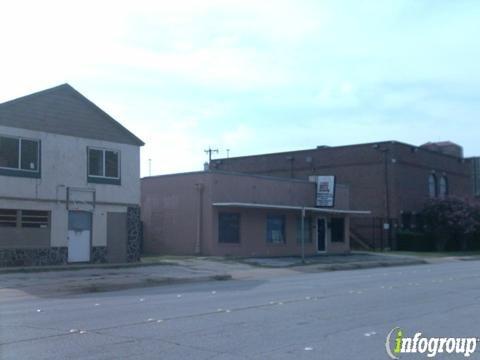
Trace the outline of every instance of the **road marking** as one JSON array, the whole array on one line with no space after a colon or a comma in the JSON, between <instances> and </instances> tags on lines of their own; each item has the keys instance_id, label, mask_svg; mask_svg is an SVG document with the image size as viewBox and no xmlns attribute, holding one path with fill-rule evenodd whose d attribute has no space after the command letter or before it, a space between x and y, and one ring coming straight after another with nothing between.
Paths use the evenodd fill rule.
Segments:
<instances>
[{"instance_id":1,"label":"road marking","mask_svg":"<svg viewBox=\"0 0 480 360\"><path fill-rule=\"evenodd\" d=\"M156 320L152 318L148 318L147 321L148 322L152 322Z\"/></svg>"},{"instance_id":2,"label":"road marking","mask_svg":"<svg viewBox=\"0 0 480 360\"><path fill-rule=\"evenodd\" d=\"M39 313L43 311L41 309L37 309L36 312Z\"/></svg>"},{"instance_id":3,"label":"road marking","mask_svg":"<svg viewBox=\"0 0 480 360\"><path fill-rule=\"evenodd\" d=\"M75 333L79 331L78 329L71 329L70 328L69 333Z\"/></svg>"},{"instance_id":4,"label":"road marking","mask_svg":"<svg viewBox=\"0 0 480 360\"><path fill-rule=\"evenodd\" d=\"M78 334L85 334L88 332L84 330L82 330L78 332L80 333Z\"/></svg>"},{"instance_id":5,"label":"road marking","mask_svg":"<svg viewBox=\"0 0 480 360\"><path fill-rule=\"evenodd\" d=\"M304 350L307 351L311 351L314 349L311 347L305 347Z\"/></svg>"},{"instance_id":6,"label":"road marking","mask_svg":"<svg viewBox=\"0 0 480 360\"><path fill-rule=\"evenodd\" d=\"M369 337L370 337L377 334L375 331L371 331L371 332L364 333L364 336Z\"/></svg>"},{"instance_id":7,"label":"road marking","mask_svg":"<svg viewBox=\"0 0 480 360\"><path fill-rule=\"evenodd\" d=\"M159 323L164 322L162 321L164 320L160 319L156 321L158 322L156 323Z\"/></svg>"}]
</instances>

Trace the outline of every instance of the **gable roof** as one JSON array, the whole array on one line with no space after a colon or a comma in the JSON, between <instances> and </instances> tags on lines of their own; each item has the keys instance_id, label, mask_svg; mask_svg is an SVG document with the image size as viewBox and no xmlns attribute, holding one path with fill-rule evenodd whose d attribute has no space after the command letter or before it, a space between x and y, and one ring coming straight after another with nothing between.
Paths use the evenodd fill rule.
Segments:
<instances>
[{"instance_id":1,"label":"gable roof","mask_svg":"<svg viewBox=\"0 0 480 360\"><path fill-rule=\"evenodd\" d=\"M110 116L68 84L58 86L22 97L9 101L0 104L0 125L72 136L129 144L140 146L144 145L143 141L138 138Z\"/></svg>"}]
</instances>

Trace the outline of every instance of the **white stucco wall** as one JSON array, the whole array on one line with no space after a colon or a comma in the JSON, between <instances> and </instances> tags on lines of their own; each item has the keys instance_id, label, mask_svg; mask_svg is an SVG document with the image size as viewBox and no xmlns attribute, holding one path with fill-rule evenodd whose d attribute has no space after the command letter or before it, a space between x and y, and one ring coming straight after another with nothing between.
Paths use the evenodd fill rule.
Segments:
<instances>
[{"instance_id":1,"label":"white stucco wall","mask_svg":"<svg viewBox=\"0 0 480 360\"><path fill-rule=\"evenodd\" d=\"M140 150L138 146L74 137L0 126L0 135L10 135L41 140L41 179L0 175L0 208L9 209L36 210L45 210L51 212L51 238L50 243L51 247L68 246L67 236L68 232L68 212L66 204L66 187L95 189L96 197L96 205L92 212L92 246L106 246L107 236L107 212L126 212L129 205L140 205ZM115 150L120 152L121 170L121 185L87 183L87 147L95 147ZM91 210L93 209L79 202L78 204L70 204L70 210Z\"/></svg>"},{"instance_id":2,"label":"white stucco wall","mask_svg":"<svg viewBox=\"0 0 480 360\"><path fill-rule=\"evenodd\" d=\"M41 143L41 179L4 176L0 176L0 197L13 197L21 199L65 200L66 187L94 188L96 192L96 198L97 202L129 204L140 204L140 150L138 146L55 134L0 126L0 134L39 139ZM120 152L121 166L121 185L87 183L87 147L97 147L115 150Z\"/></svg>"}]
</instances>

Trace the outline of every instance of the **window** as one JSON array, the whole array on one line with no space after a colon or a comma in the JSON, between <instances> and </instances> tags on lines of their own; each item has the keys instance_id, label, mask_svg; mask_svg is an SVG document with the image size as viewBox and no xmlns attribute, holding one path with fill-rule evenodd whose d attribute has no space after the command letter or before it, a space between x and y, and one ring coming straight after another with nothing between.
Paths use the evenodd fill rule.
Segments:
<instances>
[{"instance_id":1,"label":"window","mask_svg":"<svg viewBox=\"0 0 480 360\"><path fill-rule=\"evenodd\" d=\"M23 210L21 212L21 226L31 228L47 228L49 225L49 211Z\"/></svg>"},{"instance_id":2,"label":"window","mask_svg":"<svg viewBox=\"0 0 480 360\"><path fill-rule=\"evenodd\" d=\"M437 195L437 180L435 175L434 174L430 174L428 178L428 182L429 196L431 198L435 198Z\"/></svg>"},{"instance_id":3,"label":"window","mask_svg":"<svg viewBox=\"0 0 480 360\"><path fill-rule=\"evenodd\" d=\"M331 221L331 241L334 242L344 242L345 238L345 231L344 224L345 226L344 219L342 218L332 218Z\"/></svg>"},{"instance_id":4,"label":"window","mask_svg":"<svg viewBox=\"0 0 480 360\"><path fill-rule=\"evenodd\" d=\"M0 227L12 227L35 228L48 228L50 221L50 211L27 210L5 209L0 209Z\"/></svg>"},{"instance_id":5,"label":"window","mask_svg":"<svg viewBox=\"0 0 480 360\"><path fill-rule=\"evenodd\" d=\"M442 176L440 179L439 184L439 195L441 199L445 198L448 194L448 182L446 176Z\"/></svg>"},{"instance_id":6,"label":"window","mask_svg":"<svg viewBox=\"0 0 480 360\"><path fill-rule=\"evenodd\" d=\"M0 209L0 227L16 227L17 225L17 210L4 209Z\"/></svg>"},{"instance_id":7,"label":"window","mask_svg":"<svg viewBox=\"0 0 480 360\"><path fill-rule=\"evenodd\" d=\"M267 218L267 237L266 239L268 243L274 243L272 244L281 243L286 243L285 232L285 216L281 215L268 215Z\"/></svg>"},{"instance_id":8,"label":"window","mask_svg":"<svg viewBox=\"0 0 480 360\"><path fill-rule=\"evenodd\" d=\"M34 140L7 136L0 136L0 174L3 175L18 176L35 177L39 177L40 142L38 140Z\"/></svg>"},{"instance_id":9,"label":"window","mask_svg":"<svg viewBox=\"0 0 480 360\"><path fill-rule=\"evenodd\" d=\"M92 148L88 148L88 181L95 183L120 184L120 155L118 151Z\"/></svg>"},{"instance_id":10,"label":"window","mask_svg":"<svg viewBox=\"0 0 480 360\"><path fill-rule=\"evenodd\" d=\"M240 243L240 215L237 213L219 213L218 224L218 234L220 243Z\"/></svg>"},{"instance_id":11,"label":"window","mask_svg":"<svg viewBox=\"0 0 480 360\"><path fill-rule=\"evenodd\" d=\"M311 217L305 217L304 220L304 242L307 243L311 243L312 241L311 231L312 225L312 221ZM301 225L302 217L298 215L297 220L297 242L300 243L302 242L301 235Z\"/></svg>"}]
</instances>

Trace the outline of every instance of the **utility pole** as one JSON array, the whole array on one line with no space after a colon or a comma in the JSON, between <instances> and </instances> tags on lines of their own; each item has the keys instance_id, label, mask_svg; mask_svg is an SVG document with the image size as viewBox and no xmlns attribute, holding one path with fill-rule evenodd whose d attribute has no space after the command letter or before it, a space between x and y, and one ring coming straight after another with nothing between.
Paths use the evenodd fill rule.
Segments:
<instances>
[{"instance_id":1,"label":"utility pole","mask_svg":"<svg viewBox=\"0 0 480 360\"><path fill-rule=\"evenodd\" d=\"M151 167L152 163L152 159L150 159L152 158L148 159L149 163L149 176L153 175L152 174L152 170L151 172L152 168Z\"/></svg>"},{"instance_id":2,"label":"utility pole","mask_svg":"<svg viewBox=\"0 0 480 360\"><path fill-rule=\"evenodd\" d=\"M212 153L217 153L218 155L219 151L218 149L211 149L209 146L208 150L204 150L205 153L208 154L209 158L209 164L211 163L212 157Z\"/></svg>"}]
</instances>

